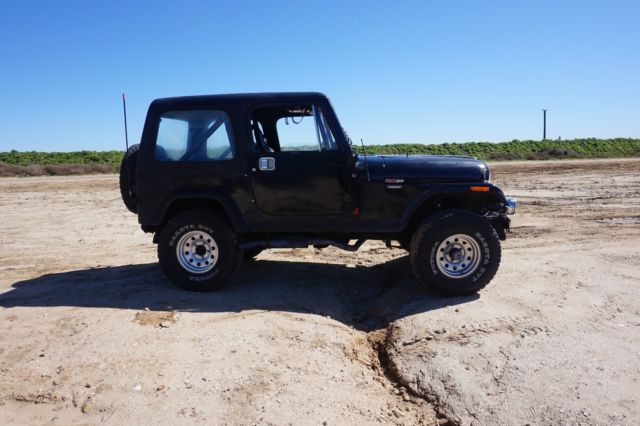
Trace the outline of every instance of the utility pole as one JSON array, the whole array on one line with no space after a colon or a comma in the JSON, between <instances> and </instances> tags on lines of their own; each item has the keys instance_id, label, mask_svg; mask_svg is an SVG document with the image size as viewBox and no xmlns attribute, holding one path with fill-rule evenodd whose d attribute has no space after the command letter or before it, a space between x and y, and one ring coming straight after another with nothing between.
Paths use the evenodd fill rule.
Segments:
<instances>
[{"instance_id":1,"label":"utility pole","mask_svg":"<svg viewBox=\"0 0 640 426\"><path fill-rule=\"evenodd\" d=\"M546 140L546 117L547 109L543 109L543 141Z\"/></svg>"}]
</instances>

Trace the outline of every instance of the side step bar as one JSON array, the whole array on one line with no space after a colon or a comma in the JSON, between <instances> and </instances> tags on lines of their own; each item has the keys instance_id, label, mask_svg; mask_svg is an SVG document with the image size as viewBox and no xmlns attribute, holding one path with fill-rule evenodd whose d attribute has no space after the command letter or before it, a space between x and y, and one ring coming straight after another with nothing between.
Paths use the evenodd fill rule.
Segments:
<instances>
[{"instance_id":1,"label":"side step bar","mask_svg":"<svg viewBox=\"0 0 640 426\"><path fill-rule=\"evenodd\" d=\"M319 245L317 246L329 245L334 246L343 250L354 252L360 248L366 240L362 239L357 240L353 245L340 241L325 239L269 239L265 240L255 240L239 244L239 248L243 250L260 247L265 248L304 248L310 245Z\"/></svg>"}]
</instances>

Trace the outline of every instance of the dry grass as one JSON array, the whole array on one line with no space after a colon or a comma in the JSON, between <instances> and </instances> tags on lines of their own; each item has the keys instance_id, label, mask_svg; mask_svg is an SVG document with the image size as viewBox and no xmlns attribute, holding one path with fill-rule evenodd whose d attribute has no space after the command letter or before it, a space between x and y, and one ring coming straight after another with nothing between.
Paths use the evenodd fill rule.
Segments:
<instances>
[{"instance_id":1,"label":"dry grass","mask_svg":"<svg viewBox=\"0 0 640 426\"><path fill-rule=\"evenodd\" d=\"M113 165L95 163L79 164L68 164L46 165L31 164L26 166L9 164L0 162L0 177L19 176L32 176L55 175L69 175L92 174L102 174L115 172Z\"/></svg>"}]
</instances>

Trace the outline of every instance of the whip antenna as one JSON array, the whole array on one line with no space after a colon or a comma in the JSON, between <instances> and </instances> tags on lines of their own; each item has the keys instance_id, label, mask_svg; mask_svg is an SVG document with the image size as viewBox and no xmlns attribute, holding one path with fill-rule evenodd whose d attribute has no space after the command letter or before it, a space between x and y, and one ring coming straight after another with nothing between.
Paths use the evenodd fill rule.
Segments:
<instances>
[{"instance_id":1,"label":"whip antenna","mask_svg":"<svg viewBox=\"0 0 640 426\"><path fill-rule=\"evenodd\" d=\"M128 152L129 147L128 142L128 136L127 121L126 102L125 93L123 93L122 96L123 109L124 117L124 123L125 137L126 149Z\"/></svg>"},{"instance_id":2,"label":"whip antenna","mask_svg":"<svg viewBox=\"0 0 640 426\"><path fill-rule=\"evenodd\" d=\"M125 142L126 148L125 155L125 159L127 171L128 189L129 196L132 196L132 185L130 169L130 160L128 154L129 149L128 136L127 120L126 103L125 93L122 93L122 99L124 119Z\"/></svg>"}]
</instances>

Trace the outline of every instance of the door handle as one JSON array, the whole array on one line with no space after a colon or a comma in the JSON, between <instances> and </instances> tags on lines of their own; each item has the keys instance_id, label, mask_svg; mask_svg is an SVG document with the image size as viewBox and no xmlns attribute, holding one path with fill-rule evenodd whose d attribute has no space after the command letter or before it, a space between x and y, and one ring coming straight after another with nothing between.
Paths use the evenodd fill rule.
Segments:
<instances>
[{"instance_id":1,"label":"door handle","mask_svg":"<svg viewBox=\"0 0 640 426\"><path fill-rule=\"evenodd\" d=\"M271 171L275 170L275 158L271 157L263 157L259 158L259 170L264 171Z\"/></svg>"}]
</instances>

